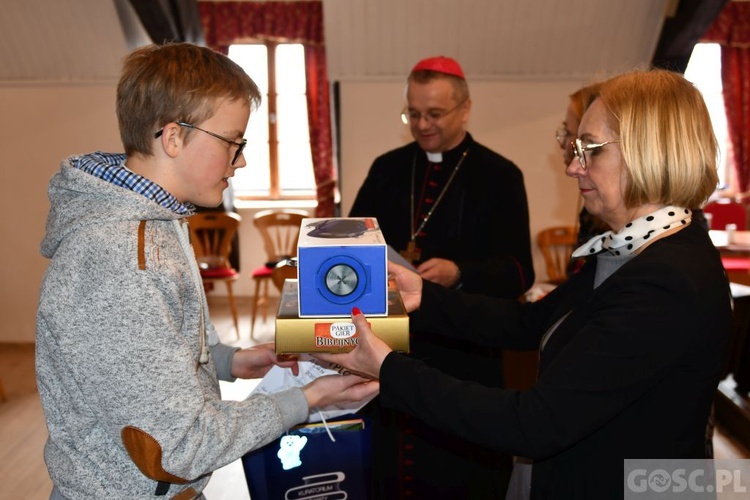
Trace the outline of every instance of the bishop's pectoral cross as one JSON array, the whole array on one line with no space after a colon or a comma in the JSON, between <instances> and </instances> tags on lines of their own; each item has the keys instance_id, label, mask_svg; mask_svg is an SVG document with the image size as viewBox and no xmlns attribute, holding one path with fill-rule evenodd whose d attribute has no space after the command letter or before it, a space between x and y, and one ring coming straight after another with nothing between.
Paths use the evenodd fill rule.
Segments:
<instances>
[{"instance_id":1,"label":"bishop's pectoral cross","mask_svg":"<svg viewBox=\"0 0 750 500\"><path fill-rule=\"evenodd\" d=\"M420 260L421 250L417 248L414 240L410 240L408 244L406 249L401 251L400 254L408 261L413 264L415 264Z\"/></svg>"}]
</instances>

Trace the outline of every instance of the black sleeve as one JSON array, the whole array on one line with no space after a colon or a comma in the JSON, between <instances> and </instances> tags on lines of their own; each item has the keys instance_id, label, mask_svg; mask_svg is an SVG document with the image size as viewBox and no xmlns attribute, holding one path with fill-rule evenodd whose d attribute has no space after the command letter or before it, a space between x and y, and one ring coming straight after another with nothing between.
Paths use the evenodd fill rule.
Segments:
<instances>
[{"instance_id":1,"label":"black sleeve","mask_svg":"<svg viewBox=\"0 0 750 500\"><path fill-rule=\"evenodd\" d=\"M397 251L404 250L410 238L409 215L409 191L408 174L402 167L401 151L397 150L381 156L375 159L366 178L361 186L350 210L349 217L375 217L388 244Z\"/></svg>"},{"instance_id":2,"label":"black sleeve","mask_svg":"<svg viewBox=\"0 0 750 500\"><path fill-rule=\"evenodd\" d=\"M492 200L488 213L481 215L486 218L483 222L488 233L490 247L484 258L459 260L457 264L461 272L462 285L468 291L509 298L518 297L532 286L535 278L531 249L528 204L522 173L511 163L503 158L502 175L489 180L491 192L486 196Z\"/></svg>"},{"instance_id":3,"label":"black sleeve","mask_svg":"<svg viewBox=\"0 0 750 500\"><path fill-rule=\"evenodd\" d=\"M421 335L438 335L450 338L468 341L475 344L514 350L538 350L540 340L545 331L551 316L559 307L559 300L563 295L563 291L558 289L550 293L544 300L534 303L521 303L514 299L504 299L478 294L472 294L459 290L447 289L434 283L423 280L423 291L420 309L410 314L410 328Z\"/></svg>"},{"instance_id":4,"label":"black sleeve","mask_svg":"<svg viewBox=\"0 0 750 500\"><path fill-rule=\"evenodd\" d=\"M373 216L377 211L377 202L378 198L381 193L381 189L378 185L378 176L373 172L374 168L374 163L368 172L368 174L360 188L349 212L349 217L366 217Z\"/></svg>"},{"instance_id":5,"label":"black sleeve","mask_svg":"<svg viewBox=\"0 0 750 500\"><path fill-rule=\"evenodd\" d=\"M695 291L687 292L689 284L677 274L664 269L651 268L607 295L586 316L570 341L556 353L532 389L523 392L492 388L450 377L418 360L394 353L389 354L381 368L381 403L385 406L410 413L434 427L503 452L534 458L541 458L553 455L596 432L668 376L675 381L662 388L678 395L677 402L694 398L693 391L713 393L711 372L721 370L721 348L715 334L709 327L713 314L698 312L702 307ZM467 319L466 329L481 328L492 330L491 322L508 322L500 316L508 312L485 311L483 321ZM700 370L703 385L685 380L682 374L689 376ZM565 329L568 321L576 325L575 312L557 328ZM488 337L491 333L467 332L466 337ZM683 363L697 358L702 361L686 370ZM659 272L664 279L653 280L646 275ZM469 315L459 316L455 312L446 315L456 321ZM670 406L651 410L670 413ZM486 307L474 303L477 312ZM664 399L656 397L655 404Z\"/></svg>"}]
</instances>

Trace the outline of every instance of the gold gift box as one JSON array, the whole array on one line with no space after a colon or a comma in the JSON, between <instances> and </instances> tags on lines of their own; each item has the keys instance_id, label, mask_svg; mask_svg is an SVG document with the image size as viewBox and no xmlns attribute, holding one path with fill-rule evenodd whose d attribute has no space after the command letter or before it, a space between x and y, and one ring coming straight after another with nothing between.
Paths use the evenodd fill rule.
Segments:
<instances>
[{"instance_id":1,"label":"gold gift box","mask_svg":"<svg viewBox=\"0 0 750 500\"><path fill-rule=\"evenodd\" d=\"M277 354L311 353L320 352L345 352L350 350L356 345L358 338L350 318L341 317L321 318L299 317L298 298L298 279L287 279L284 284L275 321L275 349ZM409 352L409 319L398 291L393 283L389 281L388 294L388 316L367 318L373 333L381 339L394 351Z\"/></svg>"}]
</instances>

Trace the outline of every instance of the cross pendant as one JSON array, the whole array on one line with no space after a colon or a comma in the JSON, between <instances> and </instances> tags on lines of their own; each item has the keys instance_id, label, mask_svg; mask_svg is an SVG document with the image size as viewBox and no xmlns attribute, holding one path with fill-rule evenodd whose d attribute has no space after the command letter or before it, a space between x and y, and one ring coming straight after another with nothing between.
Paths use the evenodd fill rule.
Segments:
<instances>
[{"instance_id":1,"label":"cross pendant","mask_svg":"<svg viewBox=\"0 0 750 500\"><path fill-rule=\"evenodd\" d=\"M408 244L406 250L402 250L400 253L406 260L413 264L415 264L420 258L421 251L416 248L415 240L411 240Z\"/></svg>"}]
</instances>

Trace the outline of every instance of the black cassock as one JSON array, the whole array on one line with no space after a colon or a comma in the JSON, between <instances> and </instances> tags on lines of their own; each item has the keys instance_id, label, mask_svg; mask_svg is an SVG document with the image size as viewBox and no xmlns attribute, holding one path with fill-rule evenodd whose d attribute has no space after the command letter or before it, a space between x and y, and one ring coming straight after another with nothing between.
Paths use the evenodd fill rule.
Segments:
<instances>
[{"instance_id":1,"label":"black cassock","mask_svg":"<svg viewBox=\"0 0 750 500\"><path fill-rule=\"evenodd\" d=\"M350 217L376 217L388 245L399 251L404 251L424 218L432 210L429 219L414 240L419 253L417 264L433 257L445 258L456 262L461 272L461 289L467 292L510 298L518 297L530 287L534 280L530 243L528 207L522 173L512 162L478 143L468 134L461 144L443 155L442 163L431 163L416 142L386 153L375 160L349 213ZM404 414L380 408L376 401L366 407L374 422L376 498L402 498L409 494L412 498L504 498L512 459L440 432ZM411 332L411 355L453 376L478 382L491 387L503 387L502 353L497 349L474 346L422 332ZM445 192L439 197L465 152L465 157Z\"/></svg>"}]
</instances>

